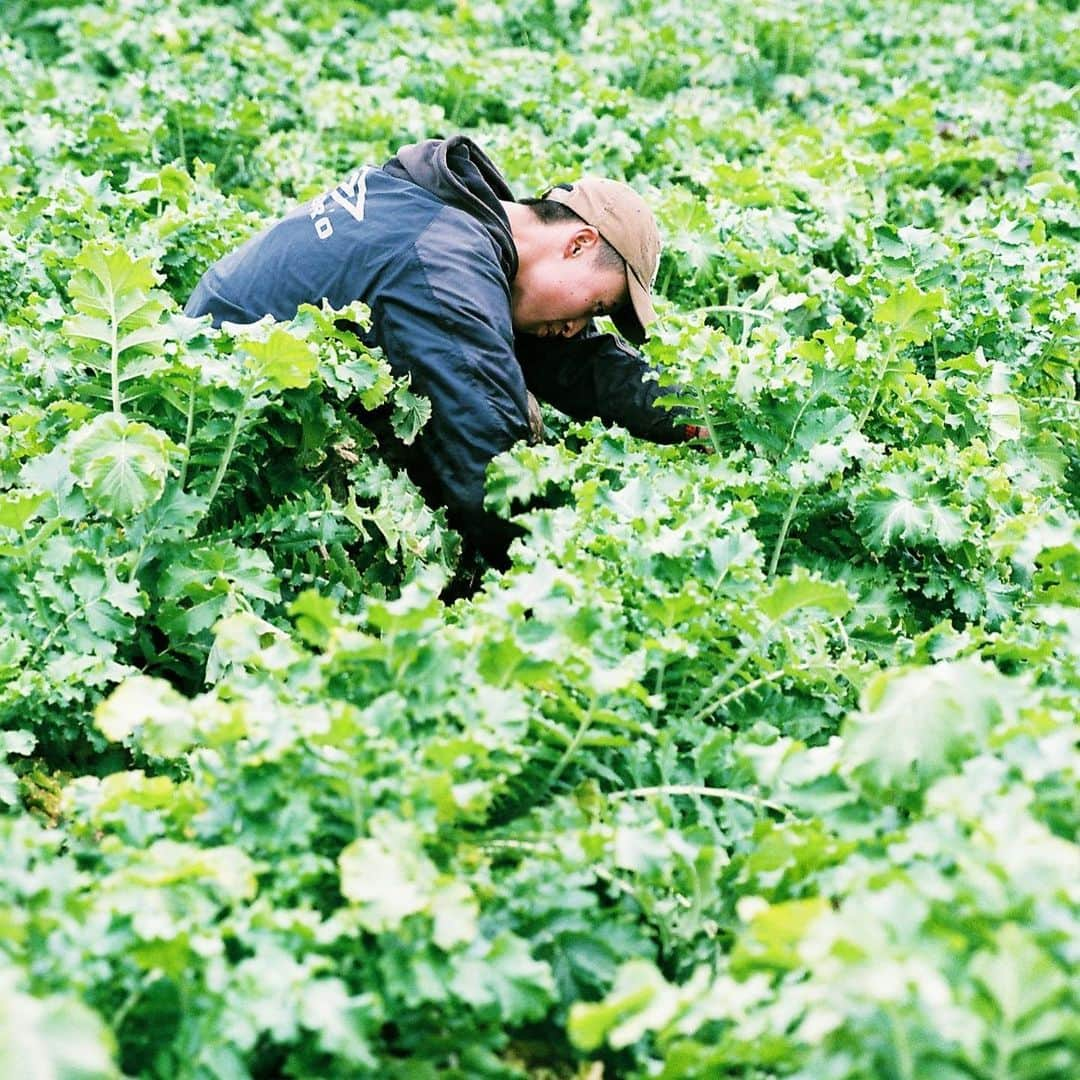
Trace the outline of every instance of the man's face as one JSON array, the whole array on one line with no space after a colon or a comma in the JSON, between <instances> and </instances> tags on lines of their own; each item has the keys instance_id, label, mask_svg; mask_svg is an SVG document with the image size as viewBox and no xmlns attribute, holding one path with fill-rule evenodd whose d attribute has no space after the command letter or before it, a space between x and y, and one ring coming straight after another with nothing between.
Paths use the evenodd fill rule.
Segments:
<instances>
[{"instance_id":1,"label":"man's face","mask_svg":"<svg viewBox=\"0 0 1080 1080\"><path fill-rule=\"evenodd\" d=\"M596 256L600 238L594 228L563 229L548 226L552 234L550 248L527 267L521 267L512 285L512 318L515 331L542 337L571 337L580 332L591 318L614 311L627 300L626 276L624 270L601 265Z\"/></svg>"}]
</instances>

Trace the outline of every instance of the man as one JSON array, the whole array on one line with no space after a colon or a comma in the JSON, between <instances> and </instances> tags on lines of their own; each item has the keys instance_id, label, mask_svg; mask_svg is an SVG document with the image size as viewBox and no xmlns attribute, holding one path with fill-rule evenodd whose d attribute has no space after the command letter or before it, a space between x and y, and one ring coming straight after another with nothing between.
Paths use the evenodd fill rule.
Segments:
<instances>
[{"instance_id":1,"label":"man","mask_svg":"<svg viewBox=\"0 0 1080 1080\"><path fill-rule=\"evenodd\" d=\"M457 136L407 146L381 168L359 168L335 189L303 205L208 269L184 309L191 316L210 314L215 324L291 318L301 303L328 300L336 309L360 298L371 308L372 326L365 343L381 347L395 375L410 374L414 390L429 397L433 412L418 440L410 470L428 496L447 505L451 521L490 558L504 554L511 531L483 509L485 469L493 457L530 435L530 391L575 418L599 417L656 442L673 442L688 437L680 419L655 406L660 387L643 379L648 369L639 354L593 326L594 317L609 314L625 337L640 344L654 315L650 292L661 250L655 219L642 199L625 184L591 178L554 188L541 200L517 201L493 164L472 140Z\"/></svg>"}]
</instances>

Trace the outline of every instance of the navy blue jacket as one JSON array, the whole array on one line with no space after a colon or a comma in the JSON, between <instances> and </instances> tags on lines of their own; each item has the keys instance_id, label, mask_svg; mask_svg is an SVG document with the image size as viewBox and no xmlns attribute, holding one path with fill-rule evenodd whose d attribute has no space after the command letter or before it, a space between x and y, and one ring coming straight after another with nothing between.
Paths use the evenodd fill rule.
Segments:
<instances>
[{"instance_id":1,"label":"navy blue jacket","mask_svg":"<svg viewBox=\"0 0 1080 1080\"><path fill-rule=\"evenodd\" d=\"M510 189L483 152L467 138L457 137L407 146L381 168L359 168L333 190L301 206L207 270L184 308L189 316L211 315L215 326L224 322L251 323L268 314L281 321L293 318L300 304L327 301L337 309L359 299L371 308L372 326L367 343L381 347L395 375L411 374L413 389L431 399L432 414L416 443L426 491L447 506L454 524L490 553L506 547L507 529L483 509L485 470L491 459L528 435L526 388L572 417L621 423L636 435L663 443L682 439L682 419L654 406L660 388L643 378L648 369L640 356L612 335L598 333L591 325L573 340L515 337L511 322L510 284L517 270L517 254L501 201L513 201Z\"/></svg>"}]
</instances>

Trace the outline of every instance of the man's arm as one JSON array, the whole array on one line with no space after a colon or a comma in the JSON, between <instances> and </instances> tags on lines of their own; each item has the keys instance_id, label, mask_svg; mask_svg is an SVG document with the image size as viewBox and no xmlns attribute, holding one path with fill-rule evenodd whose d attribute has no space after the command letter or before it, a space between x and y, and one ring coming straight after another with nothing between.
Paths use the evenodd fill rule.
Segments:
<instances>
[{"instance_id":1,"label":"man's arm","mask_svg":"<svg viewBox=\"0 0 1080 1080\"><path fill-rule=\"evenodd\" d=\"M517 529L483 508L486 468L490 461L529 433L525 385L514 353L508 297L498 266L478 260L440 234L437 227L417 243L414 264L401 267L395 287L383 290L372 308L377 334L395 373L410 372L413 390L429 398L433 410L415 445L425 473L434 479L436 494L446 505L452 522L490 559L501 560Z\"/></svg>"},{"instance_id":2,"label":"man's arm","mask_svg":"<svg viewBox=\"0 0 1080 1080\"><path fill-rule=\"evenodd\" d=\"M634 435L658 443L681 442L697 433L697 429L687 430L689 419L684 410L663 408L656 404L657 399L675 392L675 387L661 387L651 375L652 369L637 352L614 335L599 333L591 322L580 334L571 339L551 340L522 335L517 338L515 346L528 389L574 419L585 420L598 417L604 422L622 425Z\"/></svg>"}]
</instances>

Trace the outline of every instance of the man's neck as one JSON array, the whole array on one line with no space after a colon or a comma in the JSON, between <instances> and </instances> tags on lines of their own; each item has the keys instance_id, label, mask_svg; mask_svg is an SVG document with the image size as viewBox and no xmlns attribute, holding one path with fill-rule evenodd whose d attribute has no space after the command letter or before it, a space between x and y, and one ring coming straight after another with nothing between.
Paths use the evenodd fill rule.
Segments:
<instances>
[{"instance_id":1,"label":"man's neck","mask_svg":"<svg viewBox=\"0 0 1080 1080\"><path fill-rule=\"evenodd\" d=\"M509 221L511 234L518 256L519 274L523 264L529 263L539 251L542 224L528 207L515 202L502 201L501 205Z\"/></svg>"}]
</instances>

